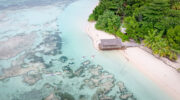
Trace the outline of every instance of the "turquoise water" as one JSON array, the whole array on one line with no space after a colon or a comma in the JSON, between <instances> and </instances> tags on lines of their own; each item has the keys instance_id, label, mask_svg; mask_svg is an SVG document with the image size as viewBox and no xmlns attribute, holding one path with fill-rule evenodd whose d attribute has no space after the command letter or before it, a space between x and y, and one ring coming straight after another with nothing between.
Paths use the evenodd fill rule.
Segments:
<instances>
[{"instance_id":1,"label":"turquoise water","mask_svg":"<svg viewBox=\"0 0 180 100\"><path fill-rule=\"evenodd\" d=\"M86 33L85 28L86 30L87 19L93 8L98 2L98 0L54 0L51 3L46 0L27 0L11 2L4 0L0 2L0 55L0 100L51 100L50 97L54 100L128 100L173 100L166 94L160 88L131 65L128 62L123 56L117 56L118 51L98 51L93 48L93 45L91 40Z\"/></svg>"}]
</instances>

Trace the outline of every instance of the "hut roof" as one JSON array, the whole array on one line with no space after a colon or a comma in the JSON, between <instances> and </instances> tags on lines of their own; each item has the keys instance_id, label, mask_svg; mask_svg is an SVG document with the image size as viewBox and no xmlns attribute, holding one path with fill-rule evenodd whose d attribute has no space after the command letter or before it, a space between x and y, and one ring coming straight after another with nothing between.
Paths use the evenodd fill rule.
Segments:
<instances>
[{"instance_id":1,"label":"hut roof","mask_svg":"<svg viewBox=\"0 0 180 100\"><path fill-rule=\"evenodd\" d=\"M117 39L102 39L100 45L99 43L99 48L102 50L108 50L119 49L123 47L122 44L122 43L121 39L115 38Z\"/></svg>"},{"instance_id":2,"label":"hut roof","mask_svg":"<svg viewBox=\"0 0 180 100\"><path fill-rule=\"evenodd\" d=\"M122 44L122 40L117 38L118 39L101 39L101 44L104 45L121 45Z\"/></svg>"}]
</instances>

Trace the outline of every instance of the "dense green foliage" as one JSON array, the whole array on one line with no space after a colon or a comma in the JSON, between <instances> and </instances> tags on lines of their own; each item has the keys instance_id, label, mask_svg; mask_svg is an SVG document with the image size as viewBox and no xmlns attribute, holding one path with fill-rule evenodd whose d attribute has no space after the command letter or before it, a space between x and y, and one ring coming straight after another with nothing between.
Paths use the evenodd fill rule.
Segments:
<instances>
[{"instance_id":1,"label":"dense green foliage","mask_svg":"<svg viewBox=\"0 0 180 100\"><path fill-rule=\"evenodd\" d=\"M127 33L131 33L132 34L128 34L126 35L130 38L132 38L136 41L139 42L141 38L142 40L143 36L143 32L142 34L140 30L140 25L136 20L134 17L126 17L124 20L124 25L127 29L126 30Z\"/></svg>"},{"instance_id":2,"label":"dense green foliage","mask_svg":"<svg viewBox=\"0 0 180 100\"><path fill-rule=\"evenodd\" d=\"M100 2L98 6L94 9L93 13L89 16L89 21L97 21L96 26L97 29L105 31L120 37L124 40L134 39L135 41L140 43L144 42L147 47L151 48L154 54L158 54L158 55L166 57L172 60L176 60L177 59L177 55L180 54L180 1L178 0L100 0ZM122 25L123 23L123 26L127 28L126 30L126 34L121 33L120 30L120 25Z\"/></svg>"},{"instance_id":3,"label":"dense green foliage","mask_svg":"<svg viewBox=\"0 0 180 100\"><path fill-rule=\"evenodd\" d=\"M157 30L152 30L147 33L149 34L145 36L144 42L146 46L152 49L154 54L159 54L161 56L168 57L172 60L176 60L177 59L177 55L173 51L168 42L165 38L162 38L162 34L164 33L160 32L158 35Z\"/></svg>"},{"instance_id":4,"label":"dense green foliage","mask_svg":"<svg viewBox=\"0 0 180 100\"><path fill-rule=\"evenodd\" d=\"M179 53L180 51L180 25L179 25L174 28L170 28L167 32L167 38L169 43L172 48L173 49Z\"/></svg>"},{"instance_id":5,"label":"dense green foliage","mask_svg":"<svg viewBox=\"0 0 180 100\"><path fill-rule=\"evenodd\" d=\"M120 17L115 15L114 12L108 10L106 11L105 11L103 15L99 16L98 20L97 21L96 28L102 30L103 30L110 33L114 33L119 29L120 25L119 21L120 23Z\"/></svg>"}]
</instances>

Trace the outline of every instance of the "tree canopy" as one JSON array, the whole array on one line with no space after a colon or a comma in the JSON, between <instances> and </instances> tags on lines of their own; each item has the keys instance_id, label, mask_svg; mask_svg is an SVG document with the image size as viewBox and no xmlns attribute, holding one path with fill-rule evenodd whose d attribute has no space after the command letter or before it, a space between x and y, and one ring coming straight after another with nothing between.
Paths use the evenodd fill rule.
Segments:
<instances>
[{"instance_id":1,"label":"tree canopy","mask_svg":"<svg viewBox=\"0 0 180 100\"><path fill-rule=\"evenodd\" d=\"M180 1L178 0L100 0L100 1L99 5L95 8L93 12L89 17L89 21L97 21L96 26L97 29L105 31L120 37L124 40L134 39L136 42L140 43L144 41L145 45L150 48L151 48L155 55L156 54L166 57L172 60L176 60L177 59L177 55L180 54ZM120 25L124 25L126 28L126 34L122 34L120 31Z\"/></svg>"},{"instance_id":2,"label":"tree canopy","mask_svg":"<svg viewBox=\"0 0 180 100\"><path fill-rule=\"evenodd\" d=\"M118 30L120 26L120 17L114 14L114 12L108 10L106 11L105 11L103 15L99 16L99 19L97 21L96 28L102 30L104 30L105 31L113 34L116 33L117 29Z\"/></svg>"}]
</instances>

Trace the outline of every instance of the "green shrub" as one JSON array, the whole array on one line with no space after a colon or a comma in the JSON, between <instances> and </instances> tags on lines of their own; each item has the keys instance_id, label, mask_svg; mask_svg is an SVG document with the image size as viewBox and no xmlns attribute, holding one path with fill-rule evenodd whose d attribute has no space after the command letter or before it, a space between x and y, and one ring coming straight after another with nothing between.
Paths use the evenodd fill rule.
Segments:
<instances>
[{"instance_id":1,"label":"green shrub","mask_svg":"<svg viewBox=\"0 0 180 100\"><path fill-rule=\"evenodd\" d=\"M88 21L95 21L95 17L94 14L91 14L89 17Z\"/></svg>"},{"instance_id":2,"label":"green shrub","mask_svg":"<svg viewBox=\"0 0 180 100\"><path fill-rule=\"evenodd\" d=\"M145 40L144 41L146 47L147 45L147 47L152 49L153 53L154 54L158 54L158 55L163 57L167 57L171 60L173 61L177 60L177 54L173 51L169 45L167 40L163 38L162 37L162 31L161 33L157 33L157 30L153 30L149 31L149 32L147 36L145 36Z\"/></svg>"},{"instance_id":3,"label":"green shrub","mask_svg":"<svg viewBox=\"0 0 180 100\"><path fill-rule=\"evenodd\" d=\"M123 40L121 41L128 41L129 39L129 37L128 36L124 34L119 30L120 31L117 31L115 35L118 37L119 37Z\"/></svg>"},{"instance_id":4,"label":"green shrub","mask_svg":"<svg viewBox=\"0 0 180 100\"><path fill-rule=\"evenodd\" d=\"M179 25L174 28L170 28L167 32L167 39L169 43L169 44L176 52L180 54L180 25Z\"/></svg>"},{"instance_id":5,"label":"green shrub","mask_svg":"<svg viewBox=\"0 0 180 100\"><path fill-rule=\"evenodd\" d=\"M105 11L103 15L99 16L99 17L95 26L97 29L102 30L103 30L112 34L115 34L116 32L120 27L120 17L114 14L114 12L108 10L106 11Z\"/></svg>"},{"instance_id":6,"label":"green shrub","mask_svg":"<svg viewBox=\"0 0 180 100\"><path fill-rule=\"evenodd\" d=\"M99 5L95 8L93 12L89 17L88 21L97 21L96 26L95 24L96 29L102 30L106 32L108 32L115 35L119 37L124 41L131 39L134 39L135 41L140 43L143 39L144 40L147 47L151 48L154 54L157 54L161 56L166 57L172 60L177 60L177 56L178 52L180 55L180 10L178 10L180 6L179 0L100 0L100 1ZM119 29L121 23L120 19L122 19L126 29L126 34L121 33Z\"/></svg>"},{"instance_id":7,"label":"green shrub","mask_svg":"<svg viewBox=\"0 0 180 100\"><path fill-rule=\"evenodd\" d=\"M97 6L93 11L93 18L96 22L98 20L99 16L103 15L103 14L106 9L104 5L101 4ZM91 15L90 17L92 17Z\"/></svg>"},{"instance_id":8,"label":"green shrub","mask_svg":"<svg viewBox=\"0 0 180 100\"><path fill-rule=\"evenodd\" d=\"M141 33L141 30L139 25L140 25L136 20L134 16L132 17L126 17L124 20L124 24L127 29L126 28L126 32L128 36L128 37L133 39L137 42L140 42L141 38L142 40L144 36L143 37L143 33Z\"/></svg>"}]
</instances>

